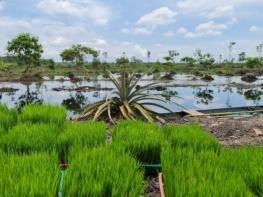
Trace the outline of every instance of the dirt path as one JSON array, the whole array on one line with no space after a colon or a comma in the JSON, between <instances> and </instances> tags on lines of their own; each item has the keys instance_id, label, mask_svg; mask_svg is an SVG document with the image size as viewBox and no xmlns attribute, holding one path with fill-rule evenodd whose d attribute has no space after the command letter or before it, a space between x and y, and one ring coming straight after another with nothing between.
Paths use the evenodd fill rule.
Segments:
<instances>
[{"instance_id":1,"label":"dirt path","mask_svg":"<svg viewBox=\"0 0 263 197\"><path fill-rule=\"evenodd\" d=\"M183 118L175 117L166 119L168 123L182 124L190 124L198 121L201 125L203 127L212 134L219 140L222 145L229 146L237 146L254 145L258 145L263 144L263 116L255 116L251 117L205 117Z\"/></svg>"}]
</instances>

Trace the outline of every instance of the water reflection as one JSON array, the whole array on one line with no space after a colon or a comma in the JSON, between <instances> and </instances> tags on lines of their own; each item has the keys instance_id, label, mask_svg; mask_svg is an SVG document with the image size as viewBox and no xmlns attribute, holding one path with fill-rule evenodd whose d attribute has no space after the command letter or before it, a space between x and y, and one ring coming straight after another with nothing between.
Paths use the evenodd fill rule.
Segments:
<instances>
[{"instance_id":1,"label":"water reflection","mask_svg":"<svg viewBox=\"0 0 263 197\"><path fill-rule=\"evenodd\" d=\"M214 98L213 93L214 95L214 91L210 89L208 89L208 87L204 89L202 88L198 88L195 93L194 93L197 100L195 101L199 104L200 103L207 105L212 102Z\"/></svg>"},{"instance_id":2,"label":"water reflection","mask_svg":"<svg viewBox=\"0 0 263 197\"><path fill-rule=\"evenodd\" d=\"M62 105L63 105L70 111L74 112L74 114L79 113L83 107L87 105L88 103L88 98L86 98L84 94L80 92L77 92L73 95L74 94L70 94L69 98L65 99L62 101Z\"/></svg>"},{"instance_id":3,"label":"water reflection","mask_svg":"<svg viewBox=\"0 0 263 197\"><path fill-rule=\"evenodd\" d=\"M15 105L19 111L20 110L26 105L29 104L41 104L43 103L43 99L38 96L40 96L40 92L39 90L41 86L38 87L36 91L34 91L30 90L30 86L28 83L26 86L26 92L20 96L19 97L17 101L15 101Z\"/></svg>"}]
</instances>

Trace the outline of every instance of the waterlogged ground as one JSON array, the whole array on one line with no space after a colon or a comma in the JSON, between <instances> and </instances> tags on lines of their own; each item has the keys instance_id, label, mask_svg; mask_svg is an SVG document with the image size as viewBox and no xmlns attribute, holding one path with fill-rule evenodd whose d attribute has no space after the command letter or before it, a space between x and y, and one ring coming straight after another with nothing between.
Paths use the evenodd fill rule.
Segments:
<instances>
[{"instance_id":1,"label":"waterlogged ground","mask_svg":"<svg viewBox=\"0 0 263 197\"><path fill-rule=\"evenodd\" d=\"M163 85L153 90L148 91L148 93L162 94L166 98L187 108L194 109L206 109L230 107L263 105L263 77L259 77L258 80L253 83L249 83L243 82L239 76L232 77L214 76L212 77L216 80L210 81L205 81L198 77L186 75L174 75L173 80L165 81L161 81ZM81 108L88 104L110 97L114 87L111 82L101 76L96 79L88 80L90 81L83 80L75 82L69 80L69 79L57 76L52 80L46 78L40 82L23 83L17 82L0 82L0 102L12 107L22 108L25 104L34 103L50 103L58 105L64 104L67 108L70 116L79 112ZM160 76L149 75L144 77L140 84L141 85L147 84L153 82L156 78L160 78ZM175 111L181 111L180 107L169 104L169 108Z\"/></svg>"}]
</instances>

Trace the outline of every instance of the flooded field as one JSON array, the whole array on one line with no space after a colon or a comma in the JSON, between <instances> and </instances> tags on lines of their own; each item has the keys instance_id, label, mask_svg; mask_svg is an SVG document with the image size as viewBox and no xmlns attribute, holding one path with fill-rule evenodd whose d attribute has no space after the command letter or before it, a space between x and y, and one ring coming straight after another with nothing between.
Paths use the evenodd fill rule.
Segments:
<instances>
[{"instance_id":1,"label":"flooded field","mask_svg":"<svg viewBox=\"0 0 263 197\"><path fill-rule=\"evenodd\" d=\"M186 108L193 109L206 109L230 107L251 106L263 105L263 77L252 83L243 82L239 76L231 77L213 76L214 80L212 81L205 81L197 77L186 75L174 75L173 80L165 81L159 81L163 84L148 92L161 95L172 102L175 102ZM33 103L50 103L58 105L62 104L68 109L69 117L79 112L81 108L90 103L93 103L111 96L113 91L114 86L106 79L100 76L96 79L88 80L81 80L77 82L73 82L66 78L56 76L53 81L45 77L45 80L40 82L25 83L15 82L0 82L0 102L5 104L10 107L16 107L20 109L26 104ZM140 85L148 84L153 82L156 76L149 75L144 77ZM169 108L175 111L181 111L180 107L171 104Z\"/></svg>"}]
</instances>

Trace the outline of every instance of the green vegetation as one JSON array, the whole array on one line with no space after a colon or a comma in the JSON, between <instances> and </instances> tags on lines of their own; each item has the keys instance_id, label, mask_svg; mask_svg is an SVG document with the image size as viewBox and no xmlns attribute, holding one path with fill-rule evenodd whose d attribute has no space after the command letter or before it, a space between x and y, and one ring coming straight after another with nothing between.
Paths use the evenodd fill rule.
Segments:
<instances>
[{"instance_id":1,"label":"green vegetation","mask_svg":"<svg viewBox=\"0 0 263 197\"><path fill-rule=\"evenodd\" d=\"M197 153L190 148L179 148L174 149L167 147L162 154L162 167L164 175L166 197L170 197L177 196L182 197L186 196L190 197L201 196L209 197L234 196L253 196L252 192L249 189L246 184L238 174L233 173L224 166L221 161L222 161L217 154L208 150L203 150Z\"/></svg>"},{"instance_id":2,"label":"green vegetation","mask_svg":"<svg viewBox=\"0 0 263 197\"><path fill-rule=\"evenodd\" d=\"M92 148L101 145L105 144L106 140L106 127L104 123L102 122L82 122L78 123L74 123L68 124L64 132L60 134L58 143L59 145L58 150L59 148L59 153L62 164L68 161L68 153L69 155L71 149L75 147L77 147L77 149L88 148Z\"/></svg>"},{"instance_id":3,"label":"green vegetation","mask_svg":"<svg viewBox=\"0 0 263 197\"><path fill-rule=\"evenodd\" d=\"M216 152L220 152L221 148L217 140L205 131L200 126L196 124L197 125L191 125L175 126L169 125L171 126L167 126L163 129L166 136L172 147L177 148L190 148L197 152L199 152L203 150L207 150Z\"/></svg>"},{"instance_id":4,"label":"green vegetation","mask_svg":"<svg viewBox=\"0 0 263 197\"><path fill-rule=\"evenodd\" d=\"M160 156L164 139L163 134L162 136L161 130L156 124L146 123L139 121L122 121L117 124L114 129L113 134L113 144L122 147L125 151L130 153L130 154L135 156L140 162L147 164L160 164Z\"/></svg>"},{"instance_id":5,"label":"green vegetation","mask_svg":"<svg viewBox=\"0 0 263 197\"><path fill-rule=\"evenodd\" d=\"M7 130L9 129L16 124L17 120L17 116L18 116L17 110L13 109L9 109L5 106L0 104L0 127L2 127Z\"/></svg>"},{"instance_id":6,"label":"green vegetation","mask_svg":"<svg viewBox=\"0 0 263 197\"><path fill-rule=\"evenodd\" d=\"M56 154L39 153L35 153L31 155L6 155L0 152L0 170L1 174L0 179L0 185L1 197L19 196L23 197L26 196L30 197L41 196L56 196L57 192L59 177L59 172L57 168L57 159Z\"/></svg>"},{"instance_id":7,"label":"green vegetation","mask_svg":"<svg viewBox=\"0 0 263 197\"><path fill-rule=\"evenodd\" d=\"M112 151L109 147L100 147L102 148L88 149L82 149L75 153L74 161L73 159L70 163L70 166L65 175L65 181L63 187L63 195L66 196L125 196L139 196L143 195L145 191L145 187L143 185L143 173L139 169L139 164L133 159L129 156L125 154L120 152L116 152Z\"/></svg>"},{"instance_id":8,"label":"green vegetation","mask_svg":"<svg viewBox=\"0 0 263 197\"><path fill-rule=\"evenodd\" d=\"M1 126L0 127L0 138L6 134L7 133L5 129Z\"/></svg>"},{"instance_id":9,"label":"green vegetation","mask_svg":"<svg viewBox=\"0 0 263 197\"><path fill-rule=\"evenodd\" d=\"M5 151L7 152L24 153L28 153L42 151L51 151L55 149L56 148L57 138L59 131L58 127L56 125L50 124L18 124L18 125L12 128L8 133L8 134L3 136L0 140L0 144Z\"/></svg>"},{"instance_id":10,"label":"green vegetation","mask_svg":"<svg viewBox=\"0 0 263 197\"><path fill-rule=\"evenodd\" d=\"M22 112L20 116L19 117L19 121L23 123L29 122L34 124L36 123L55 124L59 126L63 126L66 120L67 113L65 108L63 107L58 107L51 105L40 105L34 104L36 105L29 105L24 107Z\"/></svg>"},{"instance_id":11,"label":"green vegetation","mask_svg":"<svg viewBox=\"0 0 263 197\"><path fill-rule=\"evenodd\" d=\"M60 55L63 61L73 62L77 65L84 65L84 60L86 55L90 55L94 58L98 57L98 52L88 47L83 46L79 44L78 45L74 45L70 48L69 49L65 49Z\"/></svg>"},{"instance_id":12,"label":"green vegetation","mask_svg":"<svg viewBox=\"0 0 263 197\"><path fill-rule=\"evenodd\" d=\"M254 195L258 196L262 196L263 192L263 168L262 164L263 158L263 149L258 147L244 147L246 148L237 149L233 149L227 150L224 154L224 159L225 165L227 165L229 169L230 172L234 172L236 174L240 175L247 184L251 191L253 191Z\"/></svg>"},{"instance_id":13,"label":"green vegetation","mask_svg":"<svg viewBox=\"0 0 263 197\"><path fill-rule=\"evenodd\" d=\"M19 65L26 65L26 70L27 72L30 67L31 66L38 66L40 65L40 61L41 55L43 52L42 45L41 45L36 37L32 36L28 33L24 33L19 35L8 43L7 47L8 55L11 56L15 57Z\"/></svg>"},{"instance_id":14,"label":"green vegetation","mask_svg":"<svg viewBox=\"0 0 263 197\"><path fill-rule=\"evenodd\" d=\"M107 118L110 122L115 123L115 119L119 119L123 118L129 120L134 120L140 118L149 122L153 122L157 119L156 115L162 116L161 114L149 108L149 106L153 106L166 111L171 112L171 110L163 106L163 104L169 102L158 95L154 95L143 93L147 90L152 88L156 83L149 84L141 87L137 85L141 78L136 78L136 75L134 73L130 75L126 72L122 72L120 78L118 79L111 73L109 73L109 77L111 81L115 86L117 90L114 92L112 97L106 99L87 106L83 111L79 119L81 120L85 119L89 119L98 120L99 118L104 120ZM158 104L152 101L157 101L162 104Z\"/></svg>"}]
</instances>

